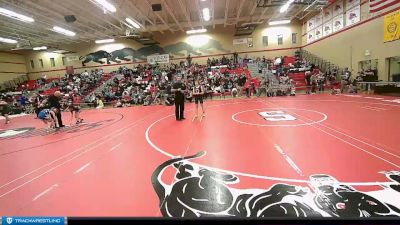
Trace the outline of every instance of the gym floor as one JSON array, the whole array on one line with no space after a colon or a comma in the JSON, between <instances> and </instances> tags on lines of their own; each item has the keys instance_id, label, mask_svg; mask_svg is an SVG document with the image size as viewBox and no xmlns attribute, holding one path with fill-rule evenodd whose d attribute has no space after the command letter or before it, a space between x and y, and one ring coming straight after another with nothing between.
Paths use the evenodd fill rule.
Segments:
<instances>
[{"instance_id":1,"label":"gym floor","mask_svg":"<svg viewBox=\"0 0 400 225\"><path fill-rule=\"evenodd\" d=\"M174 107L158 106L85 110L81 114L86 123L50 132L44 131L44 124L32 115L14 118L10 124L0 124L0 211L2 215L107 216L176 217L226 216L251 217L363 217L400 216L400 99L386 96L338 95L321 94L286 97L216 100L205 102L206 116L201 120L193 120L195 107L194 103L187 103L185 111L186 121L175 121ZM66 112L62 116L65 124L69 123L70 113Z\"/></svg>"}]
</instances>

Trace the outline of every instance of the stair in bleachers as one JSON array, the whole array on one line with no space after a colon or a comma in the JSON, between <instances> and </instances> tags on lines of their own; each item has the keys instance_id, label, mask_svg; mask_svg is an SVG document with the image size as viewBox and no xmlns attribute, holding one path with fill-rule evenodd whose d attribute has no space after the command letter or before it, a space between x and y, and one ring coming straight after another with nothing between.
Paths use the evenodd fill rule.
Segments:
<instances>
[{"instance_id":1,"label":"stair in bleachers","mask_svg":"<svg viewBox=\"0 0 400 225\"><path fill-rule=\"evenodd\" d=\"M293 79L295 82L296 91L297 90L304 90L306 89L305 85L306 87L305 78L305 73L303 72L298 72L296 73L291 73L289 74L289 78Z\"/></svg>"},{"instance_id":2,"label":"stair in bleachers","mask_svg":"<svg viewBox=\"0 0 400 225\"><path fill-rule=\"evenodd\" d=\"M247 66L250 73L253 77L259 77L263 74L261 73L259 73L258 67L257 63L248 63Z\"/></svg>"},{"instance_id":3,"label":"stair in bleachers","mask_svg":"<svg viewBox=\"0 0 400 225\"><path fill-rule=\"evenodd\" d=\"M289 64L289 63L294 64L296 62L296 58L291 56L292 57L285 56L283 61L283 65L286 66L290 65Z\"/></svg>"}]
</instances>

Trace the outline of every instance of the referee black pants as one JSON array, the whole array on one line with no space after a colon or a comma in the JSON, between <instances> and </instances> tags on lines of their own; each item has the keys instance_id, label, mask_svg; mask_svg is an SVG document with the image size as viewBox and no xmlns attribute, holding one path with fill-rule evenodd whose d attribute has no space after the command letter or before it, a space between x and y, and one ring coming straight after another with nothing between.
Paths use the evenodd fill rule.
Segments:
<instances>
[{"instance_id":1,"label":"referee black pants","mask_svg":"<svg viewBox=\"0 0 400 225\"><path fill-rule=\"evenodd\" d=\"M184 100L178 100L180 101L175 101L175 110L176 120L179 120L184 118Z\"/></svg>"},{"instance_id":2,"label":"referee black pants","mask_svg":"<svg viewBox=\"0 0 400 225\"><path fill-rule=\"evenodd\" d=\"M56 114L57 120L58 118L59 127L62 127L63 125L61 114L61 110L62 109L58 108L57 107L58 111Z\"/></svg>"}]
</instances>

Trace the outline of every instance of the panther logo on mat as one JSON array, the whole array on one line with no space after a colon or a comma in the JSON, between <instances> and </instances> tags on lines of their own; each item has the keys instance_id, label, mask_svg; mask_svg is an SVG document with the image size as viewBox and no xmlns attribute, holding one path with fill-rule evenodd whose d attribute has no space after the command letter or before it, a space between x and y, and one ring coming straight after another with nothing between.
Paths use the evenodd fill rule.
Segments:
<instances>
[{"instance_id":1,"label":"panther logo on mat","mask_svg":"<svg viewBox=\"0 0 400 225\"><path fill-rule=\"evenodd\" d=\"M196 164L189 162L189 160L204 156L206 152L200 152L195 155L171 159L158 166L152 175L152 181L153 187L160 200L160 209L163 216L168 217L213 217L217 216L258 217L337 217L344 218L400 216L399 202L400 194L398 188L400 184L400 172L395 171L387 172L382 172L390 179L389 186L385 187L380 191L368 192L359 191L353 187L342 184L330 175L320 174L311 176L309 185L300 186L282 183L278 183L264 189L241 189L230 187L235 183L239 183L239 178L235 175L204 168ZM169 184L164 183L161 178L166 169L176 169L175 179ZM389 194L393 197L384 199L391 200L391 203L378 200Z\"/></svg>"}]
</instances>

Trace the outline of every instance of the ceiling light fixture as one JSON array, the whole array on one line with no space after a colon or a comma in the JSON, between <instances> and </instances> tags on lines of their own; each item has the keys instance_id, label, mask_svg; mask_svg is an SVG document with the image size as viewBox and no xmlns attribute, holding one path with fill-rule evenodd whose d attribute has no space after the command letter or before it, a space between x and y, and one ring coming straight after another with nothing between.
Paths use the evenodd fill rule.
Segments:
<instances>
[{"instance_id":1,"label":"ceiling light fixture","mask_svg":"<svg viewBox=\"0 0 400 225\"><path fill-rule=\"evenodd\" d=\"M190 30L186 31L187 34L191 34L204 33L208 31L205 29L197 29L195 30Z\"/></svg>"},{"instance_id":2,"label":"ceiling light fixture","mask_svg":"<svg viewBox=\"0 0 400 225\"><path fill-rule=\"evenodd\" d=\"M45 50L48 48L46 46L43 46L39 47L34 47L33 50Z\"/></svg>"},{"instance_id":3,"label":"ceiling light fixture","mask_svg":"<svg viewBox=\"0 0 400 225\"><path fill-rule=\"evenodd\" d=\"M114 13L115 11L116 13L116 9L114 5L105 0L92 0L93 2L103 8L103 9Z\"/></svg>"},{"instance_id":4,"label":"ceiling light fixture","mask_svg":"<svg viewBox=\"0 0 400 225\"><path fill-rule=\"evenodd\" d=\"M278 21L273 21L269 22L269 25L273 26L271 25L277 25L288 24L292 21L290 20L276 20Z\"/></svg>"},{"instance_id":5,"label":"ceiling light fixture","mask_svg":"<svg viewBox=\"0 0 400 225\"><path fill-rule=\"evenodd\" d=\"M58 33L63 34L69 36L75 36L76 34L76 33L65 29L57 26L54 26L52 30Z\"/></svg>"},{"instance_id":6,"label":"ceiling light fixture","mask_svg":"<svg viewBox=\"0 0 400 225\"><path fill-rule=\"evenodd\" d=\"M34 19L30 17L20 14L14 12L0 7L0 15L3 15L20 21L29 23L34 22Z\"/></svg>"},{"instance_id":7,"label":"ceiling light fixture","mask_svg":"<svg viewBox=\"0 0 400 225\"><path fill-rule=\"evenodd\" d=\"M5 38L0 37L0 42L12 44L16 44L18 42L16 40Z\"/></svg>"},{"instance_id":8,"label":"ceiling light fixture","mask_svg":"<svg viewBox=\"0 0 400 225\"><path fill-rule=\"evenodd\" d=\"M115 41L115 39L106 39L102 40L96 40L95 43L98 44L107 43L111 43Z\"/></svg>"},{"instance_id":9,"label":"ceiling light fixture","mask_svg":"<svg viewBox=\"0 0 400 225\"><path fill-rule=\"evenodd\" d=\"M141 28L140 27L140 25L136 22L129 18L124 19L127 21L125 22L127 22L131 25L137 29Z\"/></svg>"},{"instance_id":10,"label":"ceiling light fixture","mask_svg":"<svg viewBox=\"0 0 400 225\"><path fill-rule=\"evenodd\" d=\"M201 11L203 12L203 17L204 21L209 21L210 19L210 12L209 8L205 8Z\"/></svg>"},{"instance_id":11,"label":"ceiling light fixture","mask_svg":"<svg viewBox=\"0 0 400 225\"><path fill-rule=\"evenodd\" d=\"M295 1L293 0L288 0L280 9L280 13L286 12L291 4Z\"/></svg>"}]
</instances>

